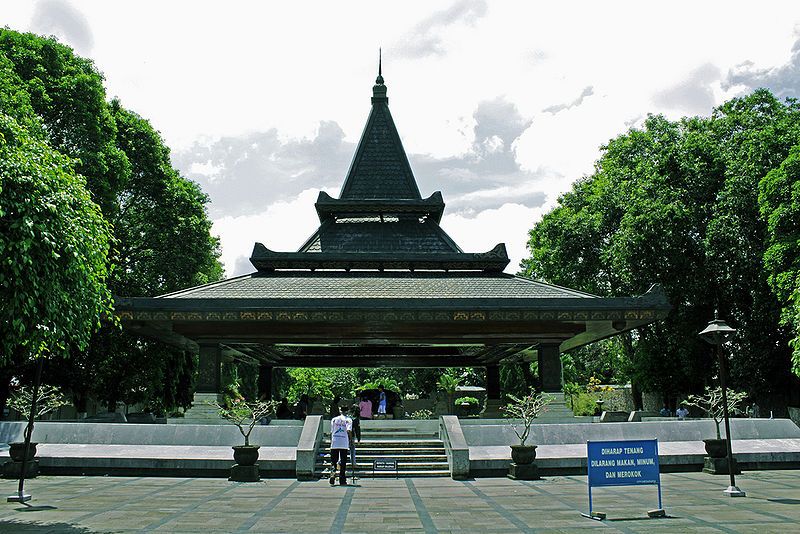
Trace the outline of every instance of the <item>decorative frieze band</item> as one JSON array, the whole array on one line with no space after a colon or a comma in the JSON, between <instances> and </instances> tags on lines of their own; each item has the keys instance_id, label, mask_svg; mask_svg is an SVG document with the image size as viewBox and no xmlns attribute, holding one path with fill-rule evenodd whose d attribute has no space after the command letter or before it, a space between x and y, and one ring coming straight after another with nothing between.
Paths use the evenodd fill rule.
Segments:
<instances>
[{"instance_id":1,"label":"decorative frieze band","mask_svg":"<svg viewBox=\"0 0 800 534\"><path fill-rule=\"evenodd\" d=\"M539 310L523 311L471 311L467 310L451 311L403 311L381 310L349 311L234 311L228 312L206 311L136 311L122 310L115 313L121 321L187 321L191 322L224 321L342 322L361 321L381 321L385 322L402 321L420 321L424 322L439 321L500 321L504 322L525 321L577 321L652 320L658 317L654 310L593 311L543 311Z\"/></svg>"}]
</instances>

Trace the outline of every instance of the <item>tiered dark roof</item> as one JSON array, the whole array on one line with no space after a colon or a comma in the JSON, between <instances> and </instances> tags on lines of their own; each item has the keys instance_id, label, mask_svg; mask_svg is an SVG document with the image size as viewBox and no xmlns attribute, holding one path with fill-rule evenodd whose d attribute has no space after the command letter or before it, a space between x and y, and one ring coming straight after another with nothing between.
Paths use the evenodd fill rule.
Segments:
<instances>
[{"instance_id":1,"label":"tiered dark roof","mask_svg":"<svg viewBox=\"0 0 800 534\"><path fill-rule=\"evenodd\" d=\"M126 329L181 347L196 350L200 344L221 344L226 355L281 366L386 366L415 367L482 366L512 360L530 347L556 344L564 351L651 323L667 314L670 306L658 286L638 297L605 298L504 273L509 260L503 243L484 253L464 253L439 225L445 205L439 191L423 200L390 113L383 79L380 73L373 88L372 109L339 198L321 192L315 205L321 225L297 252L274 252L257 242L250 259L258 272L153 298L117 298L116 313Z\"/></svg>"},{"instance_id":2,"label":"tiered dark roof","mask_svg":"<svg viewBox=\"0 0 800 534\"><path fill-rule=\"evenodd\" d=\"M443 196L437 191L426 199L422 198L389 109L386 87L380 71L373 89L372 108L338 200L321 191L315 205L321 222L317 230L296 253L273 252L258 242L250 259L258 271L271 271L278 269L378 269L503 271L509 260L503 244L486 253L464 253L439 225L444 208Z\"/></svg>"}]
</instances>

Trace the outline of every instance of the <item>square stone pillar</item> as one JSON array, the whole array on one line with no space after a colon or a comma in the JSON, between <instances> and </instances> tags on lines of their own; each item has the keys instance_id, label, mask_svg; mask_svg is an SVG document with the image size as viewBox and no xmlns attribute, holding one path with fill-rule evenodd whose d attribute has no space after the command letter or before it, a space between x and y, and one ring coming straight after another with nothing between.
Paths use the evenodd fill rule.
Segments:
<instances>
[{"instance_id":1,"label":"square stone pillar","mask_svg":"<svg viewBox=\"0 0 800 534\"><path fill-rule=\"evenodd\" d=\"M486 418L498 418L503 417L500 408L502 405L502 396L500 384L500 374L499 365L489 365L485 367L486 376L486 390L487 394L486 405L481 417Z\"/></svg>"},{"instance_id":2,"label":"square stone pillar","mask_svg":"<svg viewBox=\"0 0 800 534\"><path fill-rule=\"evenodd\" d=\"M217 409L209 403L220 402L221 366L221 351L218 343L201 343L199 350L199 360L197 372L196 390L193 396L193 406L184 413L184 417L171 419L169 423L194 424L222 424L226 423L218 416Z\"/></svg>"},{"instance_id":3,"label":"square stone pillar","mask_svg":"<svg viewBox=\"0 0 800 534\"><path fill-rule=\"evenodd\" d=\"M220 392L221 372L221 352L219 344L215 343L211 344L201 343L199 349L199 358L196 393L210 393L217 394Z\"/></svg>"},{"instance_id":4,"label":"square stone pillar","mask_svg":"<svg viewBox=\"0 0 800 534\"><path fill-rule=\"evenodd\" d=\"M273 400L273 366L261 363L259 366L258 385L258 400Z\"/></svg>"},{"instance_id":5,"label":"square stone pillar","mask_svg":"<svg viewBox=\"0 0 800 534\"><path fill-rule=\"evenodd\" d=\"M549 393L562 392L563 386L563 376L559 345L555 344L542 344L537 347L538 357L538 367L542 390Z\"/></svg>"}]
</instances>

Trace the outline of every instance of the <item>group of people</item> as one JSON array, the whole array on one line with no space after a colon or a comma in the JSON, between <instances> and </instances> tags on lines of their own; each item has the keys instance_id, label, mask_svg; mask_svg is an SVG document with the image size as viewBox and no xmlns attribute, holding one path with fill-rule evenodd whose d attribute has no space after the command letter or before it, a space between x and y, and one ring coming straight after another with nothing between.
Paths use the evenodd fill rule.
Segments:
<instances>
[{"instance_id":1,"label":"group of people","mask_svg":"<svg viewBox=\"0 0 800 534\"><path fill-rule=\"evenodd\" d=\"M367 395L362 393L358 406L360 417L364 419L373 419L373 403ZM376 418L380 417L387 418L387 394L383 385L379 385L378 390L378 398Z\"/></svg>"},{"instance_id":2,"label":"group of people","mask_svg":"<svg viewBox=\"0 0 800 534\"><path fill-rule=\"evenodd\" d=\"M361 408L360 404L349 409L344 405L339 407L339 415L331 419L331 445L330 449L331 469L329 481L332 487L335 483L336 475L338 466L338 476L340 485L347 485L346 470L348 455L352 466L356 466L355 449L355 441L361 442L360 418Z\"/></svg>"}]
</instances>

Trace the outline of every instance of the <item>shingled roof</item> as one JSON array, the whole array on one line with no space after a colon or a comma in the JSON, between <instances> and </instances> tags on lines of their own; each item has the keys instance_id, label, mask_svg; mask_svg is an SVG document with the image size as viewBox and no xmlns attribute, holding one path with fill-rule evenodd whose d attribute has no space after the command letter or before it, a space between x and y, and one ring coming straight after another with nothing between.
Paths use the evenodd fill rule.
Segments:
<instances>
[{"instance_id":1,"label":"shingled roof","mask_svg":"<svg viewBox=\"0 0 800 534\"><path fill-rule=\"evenodd\" d=\"M340 199L344 200L405 199L421 199L420 193L397 130L389 110L383 78L379 76L373 89L372 108L346 179L341 190Z\"/></svg>"},{"instance_id":2,"label":"shingled roof","mask_svg":"<svg viewBox=\"0 0 800 534\"><path fill-rule=\"evenodd\" d=\"M388 107L387 91L380 69L372 94L372 109L338 199L321 191L315 205L321 225L296 252L275 252L256 242L250 259L257 272L152 298L116 298L115 312L126 329L202 355L198 382L215 388L217 358L228 357L280 367L392 366L397 367L449 367L492 366L501 361L518 361L530 355L524 352L533 345L540 349L540 376L550 376L544 386L560 389L560 361L552 349L568 350L648 324L666 315L671 307L659 286L638 297L605 298L504 273L510 259L502 242L486 252L464 252L439 225L445 205L440 191L422 199Z\"/></svg>"},{"instance_id":3,"label":"shingled roof","mask_svg":"<svg viewBox=\"0 0 800 534\"><path fill-rule=\"evenodd\" d=\"M502 271L509 262L504 245L500 244L490 251L482 253L465 253L439 225L444 208L444 202L438 190L427 199L422 198L388 106L387 89L380 71L373 89L371 111L338 199L331 198L327 193L321 192L315 205L321 224L315 233L294 253L271 251L257 242L250 261L260 272L281 269L378 269Z\"/></svg>"}]
</instances>

